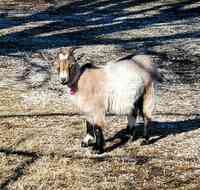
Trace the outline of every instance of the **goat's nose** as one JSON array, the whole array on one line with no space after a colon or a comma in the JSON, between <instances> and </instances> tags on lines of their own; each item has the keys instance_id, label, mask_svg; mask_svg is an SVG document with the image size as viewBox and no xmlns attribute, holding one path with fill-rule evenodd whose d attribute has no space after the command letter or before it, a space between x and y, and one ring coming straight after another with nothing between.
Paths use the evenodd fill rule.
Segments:
<instances>
[{"instance_id":1,"label":"goat's nose","mask_svg":"<svg viewBox=\"0 0 200 190\"><path fill-rule=\"evenodd\" d=\"M63 76L61 79L60 79L62 84L64 84L66 80Z\"/></svg>"}]
</instances>

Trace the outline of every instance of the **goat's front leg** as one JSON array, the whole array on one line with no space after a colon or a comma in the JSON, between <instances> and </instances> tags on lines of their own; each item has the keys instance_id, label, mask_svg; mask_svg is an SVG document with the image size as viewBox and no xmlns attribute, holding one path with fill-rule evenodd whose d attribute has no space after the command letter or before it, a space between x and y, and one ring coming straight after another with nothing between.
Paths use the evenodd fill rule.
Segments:
<instances>
[{"instance_id":1,"label":"goat's front leg","mask_svg":"<svg viewBox=\"0 0 200 190\"><path fill-rule=\"evenodd\" d=\"M96 153L100 154L104 152L105 141L103 133L102 126L101 126L97 124L96 123L95 128L96 143L94 147L94 149L98 152Z\"/></svg>"},{"instance_id":2,"label":"goat's front leg","mask_svg":"<svg viewBox=\"0 0 200 190\"><path fill-rule=\"evenodd\" d=\"M91 124L86 120L86 127L87 133L85 137L82 141L81 143L81 147L86 147L91 146L95 144L95 137L96 139L95 134L96 136L95 131L95 129L93 125Z\"/></svg>"}]
</instances>

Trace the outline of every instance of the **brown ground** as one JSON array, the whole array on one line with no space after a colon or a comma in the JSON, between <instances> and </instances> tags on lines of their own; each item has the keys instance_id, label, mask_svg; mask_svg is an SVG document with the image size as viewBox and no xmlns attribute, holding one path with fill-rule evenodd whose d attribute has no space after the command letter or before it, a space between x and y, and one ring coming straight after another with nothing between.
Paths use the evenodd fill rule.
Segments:
<instances>
[{"instance_id":1,"label":"brown ground","mask_svg":"<svg viewBox=\"0 0 200 190\"><path fill-rule=\"evenodd\" d=\"M200 5L199 1L170 0L134 1L101 0L83 1L50 1L46 0L34 1L1 1L0 1L0 122L0 189L24 190L98 189L200 189L200 86ZM81 63L92 62L96 64L103 64L109 61L132 52L144 52L152 55L165 81L157 86L157 106L154 113L151 137L151 144L147 146L140 146L142 125L138 125L139 138L134 143L124 135L123 130L126 126L126 118L122 117L109 116L105 135L107 140L106 153L99 155L94 154L90 149L80 149L80 142L85 133L83 118L71 104L68 100L65 90L58 82L53 68L41 58L39 53L43 52L50 57L62 46L81 46L76 51L76 57L83 55L80 60Z\"/></svg>"}]
</instances>

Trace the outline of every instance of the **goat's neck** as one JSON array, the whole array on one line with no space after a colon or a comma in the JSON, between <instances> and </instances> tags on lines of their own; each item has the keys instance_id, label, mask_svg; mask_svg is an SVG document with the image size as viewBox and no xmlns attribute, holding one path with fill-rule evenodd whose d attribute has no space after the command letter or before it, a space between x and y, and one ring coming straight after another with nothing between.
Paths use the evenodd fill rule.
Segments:
<instances>
[{"instance_id":1,"label":"goat's neck","mask_svg":"<svg viewBox=\"0 0 200 190\"><path fill-rule=\"evenodd\" d=\"M70 89L70 94L73 95L75 94L78 89L77 90L78 85L78 82L81 76L85 70L86 69L85 66L83 66L77 65L75 69L75 73L74 71L73 76L71 76L71 79L68 85L68 86Z\"/></svg>"},{"instance_id":2,"label":"goat's neck","mask_svg":"<svg viewBox=\"0 0 200 190\"><path fill-rule=\"evenodd\" d=\"M77 64L75 69L75 73L74 71L73 76L71 76L71 78L70 82L68 86L73 92L74 95L77 90L78 84L78 82L81 76L84 72L85 70L95 68L99 68L97 67L92 64L86 64L81 66L78 64Z\"/></svg>"},{"instance_id":3,"label":"goat's neck","mask_svg":"<svg viewBox=\"0 0 200 190\"><path fill-rule=\"evenodd\" d=\"M69 80L68 87L71 88L75 88L77 85L77 83L80 77L81 73L81 67L79 65L75 65L74 68L73 74L72 72L70 76L70 82Z\"/></svg>"}]
</instances>

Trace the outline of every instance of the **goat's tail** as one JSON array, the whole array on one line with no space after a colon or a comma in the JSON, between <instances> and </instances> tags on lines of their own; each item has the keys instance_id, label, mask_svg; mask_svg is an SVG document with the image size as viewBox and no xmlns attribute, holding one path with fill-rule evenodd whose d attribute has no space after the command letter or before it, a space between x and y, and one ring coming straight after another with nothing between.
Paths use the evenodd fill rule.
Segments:
<instances>
[{"instance_id":1,"label":"goat's tail","mask_svg":"<svg viewBox=\"0 0 200 190\"><path fill-rule=\"evenodd\" d=\"M151 57L147 55L140 54L138 55L137 55L133 57L132 58L132 59L137 66L148 73L149 73L152 79L158 82L162 82L163 81L161 76L159 72L158 71L157 67L155 66Z\"/></svg>"}]
</instances>

